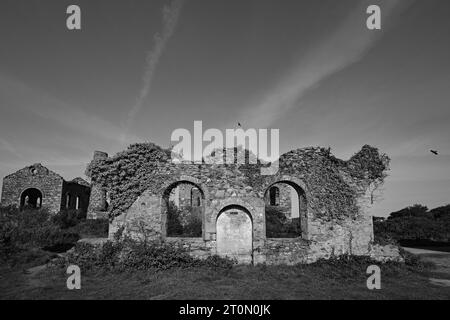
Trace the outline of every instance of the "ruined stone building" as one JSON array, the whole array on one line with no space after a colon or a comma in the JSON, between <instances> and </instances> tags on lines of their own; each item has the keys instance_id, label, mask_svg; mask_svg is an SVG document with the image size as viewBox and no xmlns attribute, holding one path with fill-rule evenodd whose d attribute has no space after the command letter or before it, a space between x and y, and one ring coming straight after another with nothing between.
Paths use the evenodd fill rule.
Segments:
<instances>
[{"instance_id":1,"label":"ruined stone building","mask_svg":"<svg viewBox=\"0 0 450 320\"><path fill-rule=\"evenodd\" d=\"M82 214L87 212L90 194L90 184L81 178L76 178L70 181L64 180L61 176L45 167L40 164L33 164L3 178L1 201L1 205L12 205L21 208L27 207L36 208L47 208L51 214L55 214L64 209L74 209L79 210Z\"/></svg>"},{"instance_id":2,"label":"ruined stone building","mask_svg":"<svg viewBox=\"0 0 450 320\"><path fill-rule=\"evenodd\" d=\"M137 144L111 158L103 153L96 153L90 166L92 182L91 207L109 212L110 220L109 234L111 239L119 230L135 237L153 238L178 244L188 249L196 257L206 257L215 254L232 257L243 263L308 263L323 258L345 254L356 255L368 255L378 259L389 259L398 255L396 251L374 244L372 217L369 210L371 203L370 187L379 173L374 172L374 165L367 165L367 159L372 159L377 164L383 164L382 155L366 146L347 162L333 157L326 148L309 148L293 150L279 157L279 170L272 175L261 175L259 165L174 163L171 158L170 152L152 144Z\"/></svg>"},{"instance_id":3,"label":"ruined stone building","mask_svg":"<svg viewBox=\"0 0 450 320\"><path fill-rule=\"evenodd\" d=\"M88 219L109 218L109 236L111 240L118 230L134 237L142 237L174 243L187 248L192 255L199 257L216 255L232 257L243 263L291 264L312 262L318 259L346 254L355 255L367 255L377 259L396 259L399 252L391 247L383 247L374 243L372 217L369 210L372 198L373 183L380 183L386 169L386 156L379 153L377 149L367 146L347 161L335 158L327 148L308 148L293 150L284 154L279 158L277 171L270 175L261 174L262 163L242 164L238 161L227 163L220 161L220 153L214 155L215 161L198 163L174 162L170 151L151 144L136 144L112 157L103 152L96 151L87 171L92 180L91 184L80 178L68 181L40 164L29 166L7 176L3 180L1 204L21 207L46 208L53 214L65 209L77 209L86 214Z\"/></svg>"}]
</instances>

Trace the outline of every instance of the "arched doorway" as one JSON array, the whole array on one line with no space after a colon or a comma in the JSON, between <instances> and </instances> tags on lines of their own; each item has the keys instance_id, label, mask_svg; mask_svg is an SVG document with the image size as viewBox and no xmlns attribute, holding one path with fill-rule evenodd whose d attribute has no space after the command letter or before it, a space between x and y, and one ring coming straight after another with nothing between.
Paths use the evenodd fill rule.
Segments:
<instances>
[{"instance_id":1,"label":"arched doorway","mask_svg":"<svg viewBox=\"0 0 450 320\"><path fill-rule=\"evenodd\" d=\"M183 180L170 184L163 193L162 210L162 214L166 217L165 222L165 233L167 237L180 237L199 238L202 236L204 208L205 206L205 198L204 193L198 185L192 182Z\"/></svg>"},{"instance_id":2,"label":"arched doorway","mask_svg":"<svg viewBox=\"0 0 450 320\"><path fill-rule=\"evenodd\" d=\"M38 208L42 207L42 202L43 196L41 191L35 188L29 188L22 192L20 200L20 207L21 209L26 208Z\"/></svg>"},{"instance_id":3,"label":"arched doorway","mask_svg":"<svg viewBox=\"0 0 450 320\"><path fill-rule=\"evenodd\" d=\"M250 214L244 207L236 205L231 205L222 209L218 216L216 223L217 255L222 256L226 256L237 259L239 263L252 263L253 235L253 225Z\"/></svg>"},{"instance_id":4,"label":"arched doorway","mask_svg":"<svg viewBox=\"0 0 450 320\"><path fill-rule=\"evenodd\" d=\"M264 198L265 204L266 232L267 238L297 238L299 237L306 238L306 228L307 212L306 193L304 189L298 184L292 181L282 179L271 184L266 190Z\"/></svg>"}]
</instances>

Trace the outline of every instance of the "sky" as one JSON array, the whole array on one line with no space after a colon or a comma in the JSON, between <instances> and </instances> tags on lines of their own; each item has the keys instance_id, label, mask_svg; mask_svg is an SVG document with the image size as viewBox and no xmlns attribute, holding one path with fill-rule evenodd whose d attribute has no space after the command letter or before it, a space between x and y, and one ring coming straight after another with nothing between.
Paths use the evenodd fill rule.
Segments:
<instances>
[{"instance_id":1,"label":"sky","mask_svg":"<svg viewBox=\"0 0 450 320\"><path fill-rule=\"evenodd\" d=\"M131 0L124 1L100 0L3 0L0 15L0 178L33 163L41 163L68 179L83 175L95 149L114 155L131 143L149 141L168 148L172 132L179 128L193 129L195 119L203 122L203 128L234 129L239 121L244 128L272 128L280 130L280 152L312 146L330 147L336 156L346 160L366 143L375 146L391 157L391 168L380 198L371 210L373 214L381 216L419 202L431 208L450 203L450 20L448 16L450 2L446 0L237 0ZM382 30L368 30L366 8L372 4L381 6ZM68 30L66 7L76 3L81 9L81 30ZM430 149L440 151L438 156L431 154Z\"/></svg>"}]
</instances>

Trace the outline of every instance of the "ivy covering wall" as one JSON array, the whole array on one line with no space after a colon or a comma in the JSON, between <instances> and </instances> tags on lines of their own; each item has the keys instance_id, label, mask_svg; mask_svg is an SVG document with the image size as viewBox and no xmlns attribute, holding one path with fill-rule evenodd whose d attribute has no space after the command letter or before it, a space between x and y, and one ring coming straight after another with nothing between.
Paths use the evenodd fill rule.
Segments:
<instances>
[{"instance_id":1,"label":"ivy covering wall","mask_svg":"<svg viewBox=\"0 0 450 320\"><path fill-rule=\"evenodd\" d=\"M208 185L212 188L221 184L226 180L232 187L235 183L240 189L244 185L253 189L256 195L262 198L266 189L275 180L273 176L260 176L261 163L240 165L236 164L223 165L213 164L173 164L171 158L171 151L160 147L152 143L141 143L130 145L128 149L109 158L93 160L88 166L86 172L93 182L101 185L109 190L111 201L110 219L126 211L145 190L150 189L156 194L163 191L158 189L172 176L178 175L185 170L198 173L197 178L212 181ZM388 156L382 153L375 147L366 145L346 162L331 155L330 149L318 147L293 150L282 155L279 160L279 170L275 178L287 175L295 177L304 182L308 192L308 205L318 218L337 221L346 217L354 217L358 214L357 199L371 184L382 184L387 175L390 160Z\"/></svg>"}]
</instances>

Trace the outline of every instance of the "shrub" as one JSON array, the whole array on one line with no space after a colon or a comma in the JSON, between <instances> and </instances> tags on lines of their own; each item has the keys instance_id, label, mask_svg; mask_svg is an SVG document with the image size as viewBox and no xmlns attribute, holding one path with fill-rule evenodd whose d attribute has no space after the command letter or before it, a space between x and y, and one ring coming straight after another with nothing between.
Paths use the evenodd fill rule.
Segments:
<instances>
[{"instance_id":1,"label":"shrub","mask_svg":"<svg viewBox=\"0 0 450 320\"><path fill-rule=\"evenodd\" d=\"M126 237L116 241L108 241L101 245L95 246L85 243L77 243L75 247L69 251L66 258L57 262L58 265L62 265L75 264L84 270L109 271L153 270L156 271L177 268L204 267L219 269L230 269L235 262L229 259L216 256L212 256L202 260L191 256L186 250L181 247L174 244L157 241L139 241Z\"/></svg>"},{"instance_id":2,"label":"shrub","mask_svg":"<svg viewBox=\"0 0 450 320\"><path fill-rule=\"evenodd\" d=\"M167 236L188 237L202 237L202 222L200 214L195 214L195 210L191 207L187 207L181 210L170 200L167 207Z\"/></svg>"},{"instance_id":3,"label":"shrub","mask_svg":"<svg viewBox=\"0 0 450 320\"><path fill-rule=\"evenodd\" d=\"M82 219L82 217L83 213L79 210L73 209L66 209L61 211L56 214L57 215L52 216L51 221L56 225L63 229L68 229L68 228L76 226Z\"/></svg>"},{"instance_id":4,"label":"shrub","mask_svg":"<svg viewBox=\"0 0 450 320\"><path fill-rule=\"evenodd\" d=\"M29 268L35 266L42 265L48 263L53 259L58 256L54 253L35 248L18 248L13 254L7 257L0 255L0 261L3 263L8 263L10 266L15 267L20 265L23 268Z\"/></svg>"},{"instance_id":5,"label":"shrub","mask_svg":"<svg viewBox=\"0 0 450 320\"><path fill-rule=\"evenodd\" d=\"M187 218L187 222L185 226L183 228L183 236L188 237L201 237L202 235L202 221L200 216L192 214L189 214Z\"/></svg>"},{"instance_id":6,"label":"shrub","mask_svg":"<svg viewBox=\"0 0 450 320\"><path fill-rule=\"evenodd\" d=\"M382 262L377 261L368 256L360 256L344 255L333 257L329 259L321 259L314 263L306 266L300 265L301 268L313 268L318 273L322 273L327 277L333 279L340 279L366 276L366 271L368 266L373 265L379 266L384 274L388 274L395 275L405 271L416 272L422 272L428 270L433 267L433 263L425 262L418 256L410 254L403 250L401 253L405 261L404 263L392 261Z\"/></svg>"},{"instance_id":7,"label":"shrub","mask_svg":"<svg viewBox=\"0 0 450 320\"><path fill-rule=\"evenodd\" d=\"M70 264L73 264L79 266L84 270L90 270L98 266L98 261L96 248L92 245L87 243L82 242L78 242L67 254L66 258L61 258L56 259L53 263L57 266L61 266L65 267Z\"/></svg>"},{"instance_id":8,"label":"shrub","mask_svg":"<svg viewBox=\"0 0 450 320\"><path fill-rule=\"evenodd\" d=\"M374 229L375 239L392 239L401 242L406 240L410 242L425 240L432 242L450 242L450 205L445 206L429 210L424 206L417 204L416 205L405 208L396 212L392 212L387 219L374 217Z\"/></svg>"},{"instance_id":9,"label":"shrub","mask_svg":"<svg viewBox=\"0 0 450 320\"><path fill-rule=\"evenodd\" d=\"M203 265L210 268L219 269L230 269L237 263L236 260L233 260L229 258L224 258L217 255L212 255L214 256L209 256L204 260L202 261L202 265Z\"/></svg>"},{"instance_id":10,"label":"shrub","mask_svg":"<svg viewBox=\"0 0 450 320\"><path fill-rule=\"evenodd\" d=\"M109 219L96 219L94 220L83 220L73 227L68 230L78 234L83 238L91 237L98 238L104 238L108 237Z\"/></svg>"},{"instance_id":11,"label":"shrub","mask_svg":"<svg viewBox=\"0 0 450 320\"><path fill-rule=\"evenodd\" d=\"M178 236L182 234L183 232L183 226L181 225L180 218L180 212L177 206L171 201L168 203L167 210L167 235L170 236Z\"/></svg>"},{"instance_id":12,"label":"shrub","mask_svg":"<svg viewBox=\"0 0 450 320\"><path fill-rule=\"evenodd\" d=\"M20 254L24 249L34 248L53 247L53 246L69 244L76 242L79 238L78 234L70 231L61 229L50 221L48 212L44 209L31 209L19 210L15 207L0 207L0 253L4 261L12 258L16 254Z\"/></svg>"},{"instance_id":13,"label":"shrub","mask_svg":"<svg viewBox=\"0 0 450 320\"><path fill-rule=\"evenodd\" d=\"M420 272L426 271L434 268L435 264L432 262L428 261L424 261L419 255L415 255L410 253L406 251L402 248L400 248L400 254L403 258L405 262L405 266L407 266L410 270Z\"/></svg>"},{"instance_id":14,"label":"shrub","mask_svg":"<svg viewBox=\"0 0 450 320\"><path fill-rule=\"evenodd\" d=\"M323 273L327 277L333 279L352 278L360 276L365 274L367 267L371 265L379 265L380 263L373 260L369 257L365 256L360 256L343 255L339 256L335 256L328 259L320 259L314 263L307 267L313 268L319 273Z\"/></svg>"},{"instance_id":15,"label":"shrub","mask_svg":"<svg viewBox=\"0 0 450 320\"><path fill-rule=\"evenodd\" d=\"M293 238L301 236L301 229L299 219L294 219L290 220L286 217L285 213L275 206L266 206L266 212L265 210L266 220L266 233L268 238Z\"/></svg>"}]
</instances>

